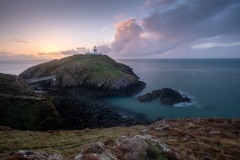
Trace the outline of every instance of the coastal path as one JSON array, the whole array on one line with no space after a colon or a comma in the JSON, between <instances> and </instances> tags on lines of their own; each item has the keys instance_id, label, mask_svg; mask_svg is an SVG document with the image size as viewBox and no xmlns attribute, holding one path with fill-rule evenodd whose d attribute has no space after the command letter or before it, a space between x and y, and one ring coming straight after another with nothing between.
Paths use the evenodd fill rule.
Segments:
<instances>
[{"instance_id":1,"label":"coastal path","mask_svg":"<svg viewBox=\"0 0 240 160\"><path fill-rule=\"evenodd\" d=\"M38 77L40 78L27 79L26 81L29 83L34 83L42 81L51 80L56 81L56 75L50 75L52 76Z\"/></svg>"}]
</instances>

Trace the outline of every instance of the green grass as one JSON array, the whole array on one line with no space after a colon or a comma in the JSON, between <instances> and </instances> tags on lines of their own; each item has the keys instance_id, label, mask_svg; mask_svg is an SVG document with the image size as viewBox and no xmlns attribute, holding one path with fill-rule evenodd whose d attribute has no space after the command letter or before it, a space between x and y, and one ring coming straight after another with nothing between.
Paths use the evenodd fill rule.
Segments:
<instances>
[{"instance_id":1,"label":"green grass","mask_svg":"<svg viewBox=\"0 0 240 160\"><path fill-rule=\"evenodd\" d=\"M19 131L15 130L11 131L0 131L0 158L9 153L15 151L22 149L26 149L30 150L41 151L50 153L55 154L55 153L63 155L66 159L72 159L80 153L83 146L92 142L96 142L98 141L103 142L110 139L116 139L120 136L125 135L134 135L139 133L143 128L143 126L134 126L130 127L115 127L111 128L93 129L89 129L69 131L53 131L45 132L23 131Z\"/></svg>"},{"instance_id":2,"label":"green grass","mask_svg":"<svg viewBox=\"0 0 240 160\"><path fill-rule=\"evenodd\" d=\"M0 125L3 124L11 127L20 129L24 130L29 129L43 129L47 127L48 129L53 127L59 125L61 120L60 116L58 112L55 108L52 103L52 99L51 98L46 96L46 97L22 96L13 96L0 94Z\"/></svg>"},{"instance_id":3,"label":"green grass","mask_svg":"<svg viewBox=\"0 0 240 160\"><path fill-rule=\"evenodd\" d=\"M26 79L31 78L35 78L52 74L57 74L57 79L60 78L62 82L58 81L59 85L66 86L74 86L83 82L87 80L90 84L103 84L106 88L106 86L110 87L120 82L118 81L123 79L125 84L129 84L136 81L138 79L136 76L126 73L128 72L123 65L118 63L109 57L105 55L76 55L44 63L30 68L23 72L20 76Z\"/></svg>"}]
</instances>

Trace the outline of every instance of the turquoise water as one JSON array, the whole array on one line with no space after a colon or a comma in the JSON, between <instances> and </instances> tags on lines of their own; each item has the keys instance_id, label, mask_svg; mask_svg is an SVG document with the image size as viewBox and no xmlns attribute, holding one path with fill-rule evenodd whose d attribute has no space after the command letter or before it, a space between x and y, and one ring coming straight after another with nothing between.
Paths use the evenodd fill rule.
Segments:
<instances>
[{"instance_id":1,"label":"turquoise water","mask_svg":"<svg viewBox=\"0 0 240 160\"><path fill-rule=\"evenodd\" d=\"M188 117L240 117L240 59L199 59L195 60L117 60L117 61L128 65L133 68L135 73L147 84L146 88L140 93L138 95L151 91L155 89L160 89L166 87L177 89L191 97L194 103L186 104L182 106L167 106L163 105L157 100L151 102L141 103L136 100L136 96L128 97L110 97L106 99L107 103L129 109L135 112L144 114L148 119L152 120L159 117L175 118ZM40 60L32 61L0 61L0 72L4 73L17 74L17 75L31 66L45 62Z\"/></svg>"},{"instance_id":2,"label":"turquoise water","mask_svg":"<svg viewBox=\"0 0 240 160\"><path fill-rule=\"evenodd\" d=\"M175 118L192 117L240 117L240 59L203 59L173 60L167 59L169 60L117 60L117 61L128 65L133 68L134 72L148 85L146 87L142 92L135 96L129 97L110 97L106 99L107 103L129 109L135 112L144 114L148 119L152 120L159 117ZM166 87L177 89L192 98L193 103L171 106L166 106L161 104L159 100L156 100L152 102L141 103L136 100L136 96L157 89L165 88Z\"/></svg>"}]
</instances>

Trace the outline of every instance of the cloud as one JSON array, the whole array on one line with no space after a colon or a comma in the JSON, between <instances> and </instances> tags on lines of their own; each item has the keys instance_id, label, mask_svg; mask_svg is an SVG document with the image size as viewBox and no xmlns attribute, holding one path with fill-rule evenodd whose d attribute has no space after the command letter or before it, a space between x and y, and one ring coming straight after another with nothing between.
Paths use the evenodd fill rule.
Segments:
<instances>
[{"instance_id":1,"label":"cloud","mask_svg":"<svg viewBox=\"0 0 240 160\"><path fill-rule=\"evenodd\" d=\"M78 47L77 50L80 54L83 54L87 52L89 50L87 48L83 47Z\"/></svg>"},{"instance_id":2,"label":"cloud","mask_svg":"<svg viewBox=\"0 0 240 160\"><path fill-rule=\"evenodd\" d=\"M29 43L29 41L18 39L13 39L10 41L21 43Z\"/></svg>"},{"instance_id":3,"label":"cloud","mask_svg":"<svg viewBox=\"0 0 240 160\"><path fill-rule=\"evenodd\" d=\"M111 50L110 44L101 44L103 45L99 45L97 46L98 52L105 54L110 52Z\"/></svg>"},{"instance_id":4,"label":"cloud","mask_svg":"<svg viewBox=\"0 0 240 160\"><path fill-rule=\"evenodd\" d=\"M87 52L88 50L87 48L83 47L79 47L75 49L65 50L60 51L56 52L46 52L38 53L39 56L53 57L57 58L61 57L59 58L63 57L77 54L83 54Z\"/></svg>"},{"instance_id":5,"label":"cloud","mask_svg":"<svg viewBox=\"0 0 240 160\"><path fill-rule=\"evenodd\" d=\"M67 55L81 54L82 54L80 51L72 49L72 50L61 51L60 54Z\"/></svg>"},{"instance_id":6,"label":"cloud","mask_svg":"<svg viewBox=\"0 0 240 160\"><path fill-rule=\"evenodd\" d=\"M150 15L143 19L143 25L146 29L154 32L157 34L163 34L166 36L173 36L177 37L182 40L190 40L198 38L209 37L214 36L220 34L228 34L233 32L233 30L239 31L240 23L238 19L240 15L240 13L235 12L240 9L240 5L239 1L235 0L228 0L230 1L222 0L200 0L202 1L196 0L186 0L185 3L177 4L174 9L170 7L163 13L156 10ZM225 28L231 28L232 30L228 30Z\"/></svg>"},{"instance_id":7,"label":"cloud","mask_svg":"<svg viewBox=\"0 0 240 160\"><path fill-rule=\"evenodd\" d=\"M221 36L223 41L219 44L205 44L205 48L218 47L231 47L231 45L226 43L233 40L230 38L238 35L238 39L233 41L237 42L240 41L240 11L240 0L200 0L158 0L147 0L144 5L145 9L149 11L149 15L139 20L132 18L121 21L115 25L115 30L114 41L106 47L109 54L119 57L131 57L151 55L157 54L160 55L180 47L184 45L191 44L191 42L212 37ZM210 42L202 42L203 44ZM204 45L199 47L204 47Z\"/></svg>"},{"instance_id":8,"label":"cloud","mask_svg":"<svg viewBox=\"0 0 240 160\"><path fill-rule=\"evenodd\" d=\"M176 0L146 0L144 4L144 6L152 8L157 8L158 7L167 5L176 3Z\"/></svg>"},{"instance_id":9,"label":"cloud","mask_svg":"<svg viewBox=\"0 0 240 160\"><path fill-rule=\"evenodd\" d=\"M114 41L111 43L107 45L102 45L98 47L103 48L105 52L102 53L107 53L119 58L127 57L136 58L136 55L140 56L148 54L154 54L162 52L167 50L177 43L177 42L174 37L163 37L160 35L153 32L147 31L144 28L141 24L137 23L136 19L132 18L128 19L120 22L115 25L115 30Z\"/></svg>"},{"instance_id":10,"label":"cloud","mask_svg":"<svg viewBox=\"0 0 240 160\"><path fill-rule=\"evenodd\" d=\"M34 54L26 54L18 53L4 52L0 52L0 60L36 60L40 58Z\"/></svg>"},{"instance_id":11,"label":"cloud","mask_svg":"<svg viewBox=\"0 0 240 160\"><path fill-rule=\"evenodd\" d=\"M126 17L124 13L120 13L116 15L115 14L114 19L119 20L125 19Z\"/></svg>"},{"instance_id":12,"label":"cloud","mask_svg":"<svg viewBox=\"0 0 240 160\"><path fill-rule=\"evenodd\" d=\"M7 55L9 53L7 52L0 52L0 55Z\"/></svg>"},{"instance_id":13,"label":"cloud","mask_svg":"<svg viewBox=\"0 0 240 160\"><path fill-rule=\"evenodd\" d=\"M107 31L108 27L106 26L104 27L102 27L101 30L103 32Z\"/></svg>"},{"instance_id":14,"label":"cloud","mask_svg":"<svg viewBox=\"0 0 240 160\"><path fill-rule=\"evenodd\" d=\"M231 47L240 46L240 41L238 42L223 43L204 43L196 45L193 45L192 48L195 49L203 49L216 48L220 48Z\"/></svg>"}]
</instances>

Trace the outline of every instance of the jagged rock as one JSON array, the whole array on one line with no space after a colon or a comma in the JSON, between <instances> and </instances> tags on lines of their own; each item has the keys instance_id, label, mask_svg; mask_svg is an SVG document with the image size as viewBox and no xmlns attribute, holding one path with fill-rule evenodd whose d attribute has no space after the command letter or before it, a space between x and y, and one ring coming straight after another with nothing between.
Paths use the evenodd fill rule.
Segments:
<instances>
[{"instance_id":1,"label":"jagged rock","mask_svg":"<svg viewBox=\"0 0 240 160\"><path fill-rule=\"evenodd\" d=\"M75 158L75 160L90 160L88 159L95 160L117 160L117 158L112 154L106 150L106 146L102 143L100 142L96 142L94 143L89 144L91 145L84 147L81 153L82 154L77 155Z\"/></svg>"},{"instance_id":2,"label":"jagged rock","mask_svg":"<svg viewBox=\"0 0 240 160\"><path fill-rule=\"evenodd\" d=\"M87 146L82 150L81 154L75 157L75 160L87 160L87 158L91 158L95 160L119 160L124 159L131 160L150 159L159 160L164 159L169 160L167 159L176 160L183 159L181 155L176 153L174 150L164 143L159 140L154 138L150 135L136 135L133 137L123 136L118 139L114 146L110 145L105 145L99 142L93 143L88 146Z\"/></svg>"},{"instance_id":3,"label":"jagged rock","mask_svg":"<svg viewBox=\"0 0 240 160\"><path fill-rule=\"evenodd\" d=\"M138 100L142 102L149 102L153 100L153 97L151 93L147 93L143 95L138 97Z\"/></svg>"},{"instance_id":4,"label":"jagged rock","mask_svg":"<svg viewBox=\"0 0 240 160\"><path fill-rule=\"evenodd\" d=\"M1 159L2 160L64 160L62 156L57 154L51 155L47 153L43 152L38 152L27 150L21 150L14 152L10 154L6 157Z\"/></svg>"},{"instance_id":5,"label":"jagged rock","mask_svg":"<svg viewBox=\"0 0 240 160\"><path fill-rule=\"evenodd\" d=\"M155 90L150 93L147 93L143 95L137 97L137 99L141 102L148 102L154 100L152 99L160 98L160 99L162 103L167 105L171 105L182 102L191 102L190 98L187 97L182 95L182 94L175 90L168 88L164 88L160 90Z\"/></svg>"},{"instance_id":6,"label":"jagged rock","mask_svg":"<svg viewBox=\"0 0 240 160\"><path fill-rule=\"evenodd\" d=\"M133 137L122 137L119 139L119 143L114 149L118 156L122 156L129 160L142 159L156 159L154 160L163 159L170 159L175 160L182 159L181 155L177 154L173 149L166 144L162 142L158 139L156 139L150 135L136 135Z\"/></svg>"}]
</instances>

